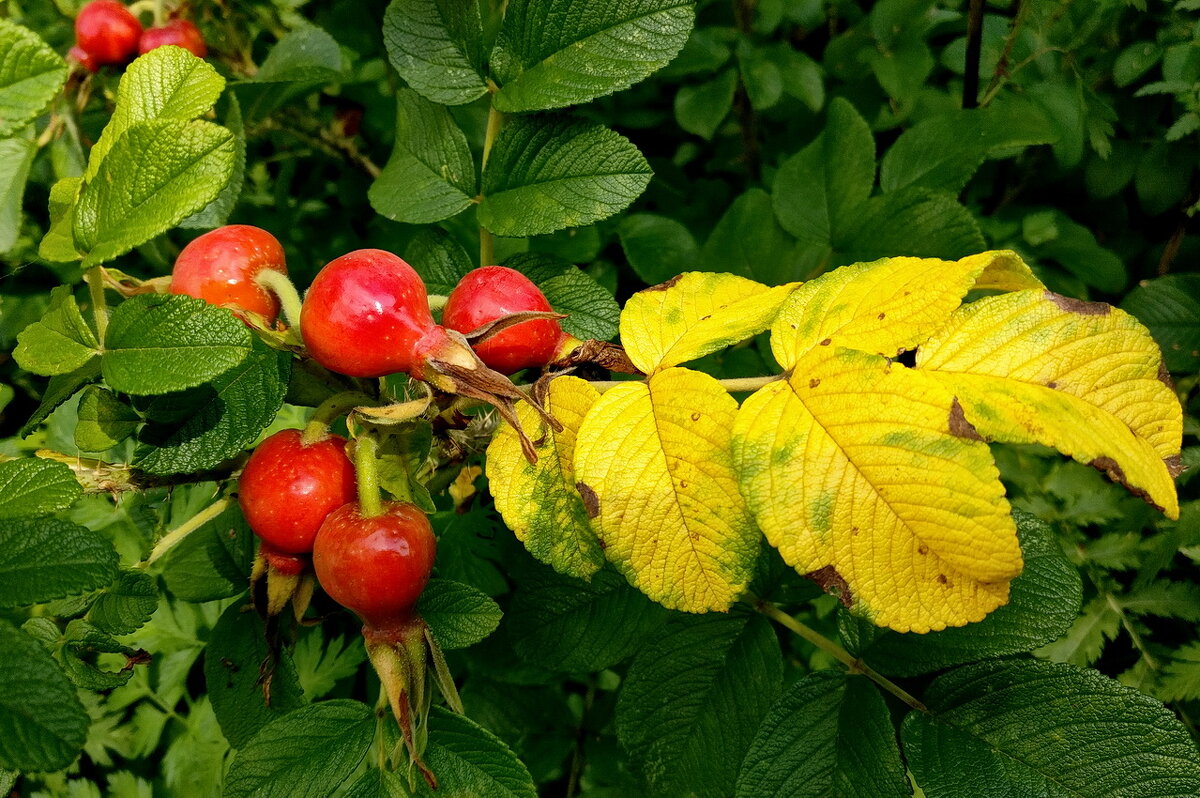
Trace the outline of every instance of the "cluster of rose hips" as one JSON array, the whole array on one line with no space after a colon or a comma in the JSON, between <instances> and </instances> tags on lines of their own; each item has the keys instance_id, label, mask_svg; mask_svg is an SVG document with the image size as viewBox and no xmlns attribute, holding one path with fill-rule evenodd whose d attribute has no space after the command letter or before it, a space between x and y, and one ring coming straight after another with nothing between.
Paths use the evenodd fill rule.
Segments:
<instances>
[{"instance_id":1,"label":"cluster of rose hips","mask_svg":"<svg viewBox=\"0 0 1200 798\"><path fill-rule=\"evenodd\" d=\"M75 20L76 43L70 50L70 56L90 72L96 72L103 66L125 64L136 56L165 45L175 45L185 48L201 59L207 54L206 43L200 31L190 20L174 19L161 26L144 29L139 21L128 8L116 0L93 0L81 9Z\"/></svg>"}]
</instances>

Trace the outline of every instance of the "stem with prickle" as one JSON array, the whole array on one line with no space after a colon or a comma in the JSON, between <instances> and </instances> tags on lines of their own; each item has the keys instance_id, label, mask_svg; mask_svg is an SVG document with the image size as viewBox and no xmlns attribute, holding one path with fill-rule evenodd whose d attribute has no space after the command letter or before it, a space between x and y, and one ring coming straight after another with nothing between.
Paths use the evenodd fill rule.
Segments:
<instances>
[{"instance_id":1,"label":"stem with prickle","mask_svg":"<svg viewBox=\"0 0 1200 798\"><path fill-rule=\"evenodd\" d=\"M335 420L356 407L377 405L378 401L365 393L356 391L346 391L337 394L325 400L316 410L314 414L304 429L301 436L301 444L307 446L324 439L329 433L329 427Z\"/></svg>"}]
</instances>

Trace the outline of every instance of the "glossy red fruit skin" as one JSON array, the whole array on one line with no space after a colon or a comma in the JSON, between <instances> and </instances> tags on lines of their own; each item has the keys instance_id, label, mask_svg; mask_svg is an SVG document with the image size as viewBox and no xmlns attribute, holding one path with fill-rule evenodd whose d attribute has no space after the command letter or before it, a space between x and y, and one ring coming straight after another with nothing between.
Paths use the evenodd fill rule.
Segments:
<instances>
[{"instance_id":1,"label":"glossy red fruit skin","mask_svg":"<svg viewBox=\"0 0 1200 798\"><path fill-rule=\"evenodd\" d=\"M426 355L447 341L445 330L435 324L429 309L424 283L411 266L394 254L378 249L363 249L348 253L329 262L317 275L304 298L301 314L301 330L306 347L317 362L334 372L355 377L378 377L403 371L420 378Z\"/></svg>"},{"instance_id":2,"label":"glossy red fruit skin","mask_svg":"<svg viewBox=\"0 0 1200 798\"><path fill-rule=\"evenodd\" d=\"M188 20L179 19L171 21L160 27L149 28L142 34L139 45L139 53L144 54L158 47L166 45L174 45L182 47L198 57L203 58L207 55L207 46L202 34L195 24Z\"/></svg>"},{"instance_id":3,"label":"glossy red fruit skin","mask_svg":"<svg viewBox=\"0 0 1200 798\"><path fill-rule=\"evenodd\" d=\"M174 263L170 293L194 296L216 306L231 306L260 314L272 324L279 314L280 304L273 294L255 283L253 278L264 269L272 269L287 274L284 250L278 240L267 231L248 225L228 225L203 234L184 247Z\"/></svg>"},{"instance_id":4,"label":"glossy red fruit skin","mask_svg":"<svg viewBox=\"0 0 1200 798\"><path fill-rule=\"evenodd\" d=\"M507 267L487 266L472 271L465 275L451 293L444 308L442 322L445 327L464 333L468 333L507 314L525 311L552 312L553 308L537 286L523 274ZM558 321L548 319L527 321L502 331L473 346L477 355L490 368L508 374L527 368L541 368L554 358L563 332Z\"/></svg>"},{"instance_id":5,"label":"glossy red fruit skin","mask_svg":"<svg viewBox=\"0 0 1200 798\"><path fill-rule=\"evenodd\" d=\"M436 553L436 539L426 515L412 503L384 502L383 514L367 518L361 517L357 503L346 504L329 515L318 533L313 552L313 562L318 580L326 593L341 605L355 612L373 633L401 632L412 618L413 609L430 576Z\"/></svg>"},{"instance_id":6,"label":"glossy red fruit skin","mask_svg":"<svg viewBox=\"0 0 1200 798\"><path fill-rule=\"evenodd\" d=\"M286 554L306 554L312 551L315 538L322 524L330 513L356 497L355 469L345 452L347 440L334 434L307 446L302 443L300 430L288 429L269 436L251 454L239 480L239 503L249 526L274 551Z\"/></svg>"},{"instance_id":7,"label":"glossy red fruit skin","mask_svg":"<svg viewBox=\"0 0 1200 798\"><path fill-rule=\"evenodd\" d=\"M75 20L76 46L89 57L90 62L78 58L82 64L93 71L101 66L126 63L136 55L143 30L141 24L125 6L115 0L93 0L81 9Z\"/></svg>"}]
</instances>

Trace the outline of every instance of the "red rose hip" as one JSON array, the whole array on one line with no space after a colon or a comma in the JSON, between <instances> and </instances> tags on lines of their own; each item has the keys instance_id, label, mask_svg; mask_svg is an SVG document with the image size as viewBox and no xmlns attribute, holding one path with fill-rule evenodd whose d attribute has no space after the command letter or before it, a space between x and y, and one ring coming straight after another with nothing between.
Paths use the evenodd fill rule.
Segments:
<instances>
[{"instance_id":1,"label":"red rose hip","mask_svg":"<svg viewBox=\"0 0 1200 798\"><path fill-rule=\"evenodd\" d=\"M145 30L140 39L139 52L144 54L158 47L169 45L174 45L182 47L198 57L203 58L207 55L207 46L202 34L195 24L188 20L179 19L171 21L160 27L153 27Z\"/></svg>"},{"instance_id":2,"label":"red rose hip","mask_svg":"<svg viewBox=\"0 0 1200 798\"><path fill-rule=\"evenodd\" d=\"M443 312L443 325L466 334L509 314L526 311L553 312L552 307L538 287L522 273L506 267L486 266L472 271L465 275L451 293ZM536 319L517 324L473 345L475 352L486 365L502 373L510 374L525 368L542 368L555 357L563 332L557 319Z\"/></svg>"},{"instance_id":3,"label":"red rose hip","mask_svg":"<svg viewBox=\"0 0 1200 798\"><path fill-rule=\"evenodd\" d=\"M287 275L284 250L276 237L263 229L247 225L228 225L203 234L185 246L177 258L172 272L171 293L193 296L217 306L228 306L260 314L271 324L279 314L280 304L274 295L255 281L255 277L266 268Z\"/></svg>"},{"instance_id":4,"label":"red rose hip","mask_svg":"<svg viewBox=\"0 0 1200 798\"><path fill-rule=\"evenodd\" d=\"M143 26L125 6L115 0L93 0L80 10L75 20L76 45L71 52L81 64L91 71L95 71L102 66L126 63L137 53Z\"/></svg>"}]
</instances>

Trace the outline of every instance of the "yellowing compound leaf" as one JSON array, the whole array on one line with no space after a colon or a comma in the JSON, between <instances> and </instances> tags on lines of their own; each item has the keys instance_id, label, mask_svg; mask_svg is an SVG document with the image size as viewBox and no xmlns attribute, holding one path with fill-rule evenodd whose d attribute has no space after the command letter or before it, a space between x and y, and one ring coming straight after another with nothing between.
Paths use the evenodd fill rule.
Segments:
<instances>
[{"instance_id":1,"label":"yellowing compound leaf","mask_svg":"<svg viewBox=\"0 0 1200 798\"><path fill-rule=\"evenodd\" d=\"M841 591L843 600L877 624L901 631L925 632L977 621L1007 601L1009 581L1021 572L1022 562L1015 526L988 446L964 433L956 423L953 397L936 383L881 356L819 345L798 362L789 380L769 384L743 402L733 429L734 454L743 492L760 528L790 565Z\"/></svg>"},{"instance_id":2,"label":"yellowing compound leaf","mask_svg":"<svg viewBox=\"0 0 1200 798\"><path fill-rule=\"evenodd\" d=\"M938 331L971 288L1036 287L1040 285L1020 258L1009 251L994 251L952 261L906 257L886 258L875 262L852 264L805 283L788 298L772 325L771 345L777 361L787 369L814 346L828 339L831 344L889 356L918 345Z\"/></svg>"},{"instance_id":3,"label":"yellowing compound leaf","mask_svg":"<svg viewBox=\"0 0 1200 798\"><path fill-rule=\"evenodd\" d=\"M1045 444L1104 472L1176 519L1178 503L1171 471L1178 463L1182 431L1182 410L1163 368L1160 351L1146 329L1131 315L1107 305L1065 298L1044 290L1029 290L982 299L958 309L944 329L918 350L916 367L957 396L966 418L984 439L1004 442Z\"/></svg>"},{"instance_id":4,"label":"yellowing compound leaf","mask_svg":"<svg viewBox=\"0 0 1200 798\"><path fill-rule=\"evenodd\" d=\"M548 390L548 410L564 427L558 434L543 426L544 437L537 441L538 464L530 465L523 455L518 435L506 424L500 427L488 448L487 475L496 506L506 523L534 556L565 574L587 579L604 564L603 551L590 525L587 506L576 488L574 461L577 434L585 415L600 395L588 382L575 377L566 376L553 379ZM542 422L533 409L523 402L516 410L525 430L537 430Z\"/></svg>"},{"instance_id":5,"label":"yellowing compound leaf","mask_svg":"<svg viewBox=\"0 0 1200 798\"><path fill-rule=\"evenodd\" d=\"M641 591L666 607L691 612L726 610L750 580L759 546L759 535L738 489L731 453L731 432L738 405L713 377L681 368L672 368L652 375L648 381L617 386L604 394L588 414L579 431L576 448L576 476L608 558Z\"/></svg>"},{"instance_id":6,"label":"yellowing compound leaf","mask_svg":"<svg viewBox=\"0 0 1200 798\"><path fill-rule=\"evenodd\" d=\"M648 373L692 360L746 339L766 329L771 323L782 304L798 284L794 283L772 288L736 275L720 273L687 272L669 281L634 294L628 301L620 317L621 340L631 360L641 371Z\"/></svg>"}]
</instances>

